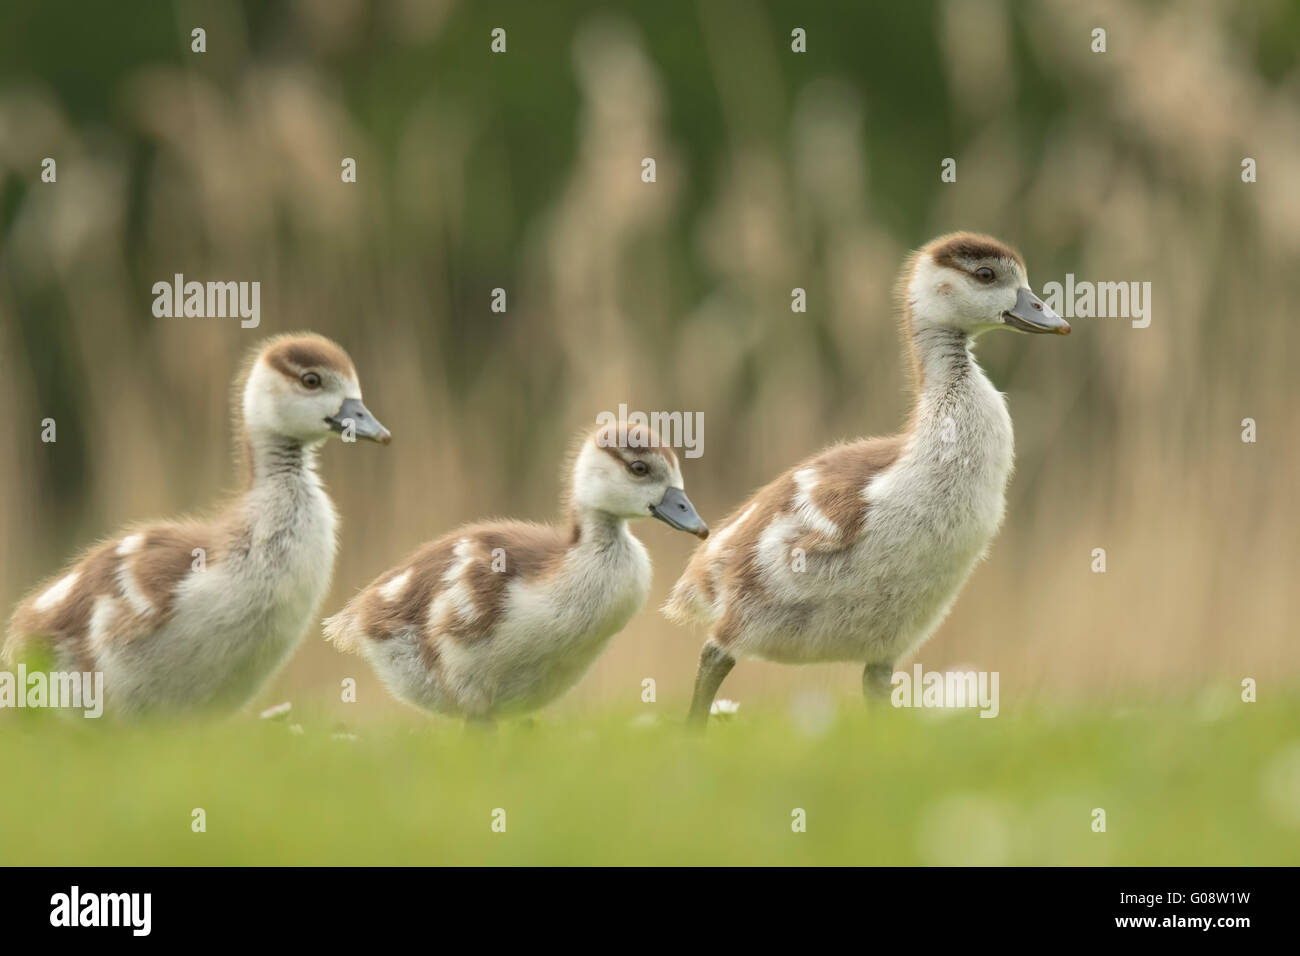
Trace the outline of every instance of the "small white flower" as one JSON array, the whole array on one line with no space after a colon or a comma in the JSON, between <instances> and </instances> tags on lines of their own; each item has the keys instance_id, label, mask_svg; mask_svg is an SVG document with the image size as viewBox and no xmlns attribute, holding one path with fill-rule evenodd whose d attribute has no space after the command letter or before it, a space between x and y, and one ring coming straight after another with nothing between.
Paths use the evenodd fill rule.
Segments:
<instances>
[{"instance_id":1,"label":"small white flower","mask_svg":"<svg viewBox=\"0 0 1300 956\"><path fill-rule=\"evenodd\" d=\"M735 701L727 699L718 699L713 702L710 711L711 716L727 719L735 715L739 708L739 703Z\"/></svg>"},{"instance_id":2,"label":"small white flower","mask_svg":"<svg viewBox=\"0 0 1300 956\"><path fill-rule=\"evenodd\" d=\"M291 710L292 706L291 702L284 702L266 709L259 714L260 719L279 719L285 717Z\"/></svg>"},{"instance_id":3,"label":"small white flower","mask_svg":"<svg viewBox=\"0 0 1300 956\"><path fill-rule=\"evenodd\" d=\"M290 733L296 735L304 735L304 728L299 724L293 724L288 727Z\"/></svg>"}]
</instances>

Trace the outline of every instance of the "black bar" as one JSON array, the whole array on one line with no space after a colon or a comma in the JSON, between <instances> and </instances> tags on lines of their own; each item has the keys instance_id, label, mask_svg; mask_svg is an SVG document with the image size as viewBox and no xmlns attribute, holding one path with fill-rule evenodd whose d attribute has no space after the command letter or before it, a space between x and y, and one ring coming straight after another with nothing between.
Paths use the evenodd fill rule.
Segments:
<instances>
[{"instance_id":1,"label":"black bar","mask_svg":"<svg viewBox=\"0 0 1300 956\"><path fill-rule=\"evenodd\" d=\"M1187 940L1194 937L1230 942L1261 928L1275 933L1287 927L1295 873L1286 869L823 869L817 872L759 869L589 872L578 868L552 873L522 867L483 873L436 869L52 868L4 870L3 932L7 943L36 938L52 942L75 934L80 942L137 940L335 944L350 937L376 942L390 933L428 938L481 934L499 944L502 932L537 933L539 943L612 925L626 925L628 935L607 940L633 946L640 933L667 941L673 931L717 919L728 947L738 933L791 931L817 934L837 923L869 945L886 933L928 942L949 940L981 945L1008 939L1096 939ZM120 910L118 926L55 926L70 906L75 885L83 917ZM129 911L117 895L101 908L102 894L148 894L148 936L143 934L144 895L134 898Z\"/></svg>"}]
</instances>

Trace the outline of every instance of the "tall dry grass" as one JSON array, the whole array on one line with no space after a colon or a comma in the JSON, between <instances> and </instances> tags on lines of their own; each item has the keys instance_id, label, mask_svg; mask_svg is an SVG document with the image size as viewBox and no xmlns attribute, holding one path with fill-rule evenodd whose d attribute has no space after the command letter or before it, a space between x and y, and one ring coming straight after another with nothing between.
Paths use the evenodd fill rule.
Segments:
<instances>
[{"instance_id":1,"label":"tall dry grass","mask_svg":"<svg viewBox=\"0 0 1300 956\"><path fill-rule=\"evenodd\" d=\"M1299 76L1264 76L1251 57L1278 8L1110 4L952 2L920 13L923 34L899 55L941 75L946 116L898 119L908 82L882 86L846 56L791 74L785 17L768 7L712 1L682 6L691 41L666 47L660 23L585 12L548 61L577 98L538 125L535 166L504 123L528 78L491 79L481 14L463 5L386 4L372 27L398 48L485 50L461 83L371 79L364 101L330 63L367 37L357 5L297 4L282 46L266 41L235 7L212 8L210 32L230 38L202 59L142 61L112 92L112 121L77 117L37 75L0 86L0 174L11 197L0 259L0 595L7 607L79 546L129 520L200 508L233 481L227 386L242 353L268 333L310 327L340 340L356 358L369 404L397 436L390 448L330 446L322 467L343 518L342 546L326 613L416 545L460 522L495 513L542 519L555 511L566 443L602 409L703 411L706 453L684 469L700 513L716 519L776 471L835 439L896 429L908 404L889 291L905 251L932 235L960 227L995 233L1023 250L1036 285L1064 278L1151 281L1154 319L1146 330L1119 319L1080 320L1066 341L989 335L979 355L1011 402L1019 456L1005 530L921 660L930 668L961 663L1002 671L1003 693L1068 693L1295 680L1300 665L1293 611L1297 558L1295 385L1300 195L1286 177L1300 166ZM638 528L658 567L651 602L563 706L579 709L639 699L641 678L657 677L661 697L686 695L699 642L655 614L692 542L658 525ZM149 286L179 271L191 278L261 280L263 324L151 317ZM362 664L310 639L273 694L330 698L343 675L369 676ZM820 686L853 693L852 669L742 666L723 693L742 698ZM674 118L700 110L698 97L722 119L708 144ZM34 183L42 156L58 156L58 186ZM689 80L659 61L698 50ZM901 174L931 182L919 200L896 188ZM939 160L958 157L958 184L939 184ZM1088 52L1092 25L1108 27L1109 52ZM369 113L386 81L403 105ZM341 157L358 159L359 183L339 183ZM792 287L808 289L809 313L791 314ZM176 7L178 48L188 44L188 7ZM1259 183L1240 182L1242 157L1258 159ZM657 158L658 183L640 182L641 157ZM508 288L509 312L489 312L495 286ZM40 444L40 421L56 418L58 443ZM1258 422L1258 443L1239 440L1244 417ZM1106 549L1108 573L1091 573L1092 549Z\"/></svg>"}]
</instances>

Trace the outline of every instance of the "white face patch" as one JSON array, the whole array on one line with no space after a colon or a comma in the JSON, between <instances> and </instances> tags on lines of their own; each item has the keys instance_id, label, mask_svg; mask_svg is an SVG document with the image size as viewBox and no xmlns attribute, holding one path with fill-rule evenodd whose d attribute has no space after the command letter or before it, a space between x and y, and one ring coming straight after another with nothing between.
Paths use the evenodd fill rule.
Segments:
<instances>
[{"instance_id":1,"label":"white face patch","mask_svg":"<svg viewBox=\"0 0 1300 956\"><path fill-rule=\"evenodd\" d=\"M326 419L338 412L344 400L349 397L360 398L360 390L354 378L331 374L322 376L323 386L313 391L304 391L295 381L269 365L264 356L255 363L245 387L242 402L244 425L252 433L270 432L306 442L324 440L332 434L332 430L326 423Z\"/></svg>"},{"instance_id":2,"label":"white face patch","mask_svg":"<svg viewBox=\"0 0 1300 956\"><path fill-rule=\"evenodd\" d=\"M120 556L127 556L136 552L143 542L144 535L140 533L136 533L124 537L116 549L116 554Z\"/></svg>"},{"instance_id":3,"label":"white face patch","mask_svg":"<svg viewBox=\"0 0 1300 956\"><path fill-rule=\"evenodd\" d=\"M669 487L676 488L684 491L684 481L680 469L680 464L677 462L672 462L669 467L670 474L669 481Z\"/></svg>"},{"instance_id":4,"label":"white face patch","mask_svg":"<svg viewBox=\"0 0 1300 956\"><path fill-rule=\"evenodd\" d=\"M62 578L40 595L33 605L35 610L43 612L51 609L64 602L75 586L81 575L81 571L73 571Z\"/></svg>"},{"instance_id":5,"label":"white face patch","mask_svg":"<svg viewBox=\"0 0 1300 956\"><path fill-rule=\"evenodd\" d=\"M1018 263L1007 259L968 261L963 259L960 264L971 269L986 263L998 274L998 281L990 285L977 283L959 270L940 265L927 255L919 258L907 292L912 311L913 328L920 330L929 327L942 327L959 329L973 335L1002 324L1001 314L1014 306L1017 288L1026 285L1025 273Z\"/></svg>"},{"instance_id":6,"label":"white face patch","mask_svg":"<svg viewBox=\"0 0 1300 956\"><path fill-rule=\"evenodd\" d=\"M639 449L632 449L652 467L647 478L631 475L622 457L610 453L599 445L600 435L585 442L575 464L573 475L573 502L580 511L593 510L628 519L651 516L651 507L661 501L669 488L685 491L679 463L654 451L652 443L642 455Z\"/></svg>"}]
</instances>

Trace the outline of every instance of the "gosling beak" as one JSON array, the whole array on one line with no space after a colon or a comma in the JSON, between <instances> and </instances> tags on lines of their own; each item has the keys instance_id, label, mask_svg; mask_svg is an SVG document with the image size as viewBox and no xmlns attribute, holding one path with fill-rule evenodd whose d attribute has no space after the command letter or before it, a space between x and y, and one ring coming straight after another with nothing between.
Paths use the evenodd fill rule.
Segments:
<instances>
[{"instance_id":1,"label":"gosling beak","mask_svg":"<svg viewBox=\"0 0 1300 956\"><path fill-rule=\"evenodd\" d=\"M1070 334L1071 329L1068 323L1044 303L1029 288L1019 288L1015 305L1011 310L1003 313L1005 324L1011 328L1030 333L1053 333L1065 335Z\"/></svg>"},{"instance_id":2,"label":"gosling beak","mask_svg":"<svg viewBox=\"0 0 1300 956\"><path fill-rule=\"evenodd\" d=\"M676 529L693 534L702 539L708 538L709 531L682 489L669 487L658 505L650 505L650 511L653 516Z\"/></svg>"},{"instance_id":3,"label":"gosling beak","mask_svg":"<svg viewBox=\"0 0 1300 956\"><path fill-rule=\"evenodd\" d=\"M326 417L325 422L335 431L345 434L350 423L354 438L364 438L387 445L391 440L391 433L369 412L360 399L346 398L334 416Z\"/></svg>"}]
</instances>

